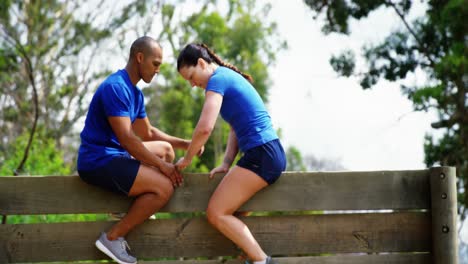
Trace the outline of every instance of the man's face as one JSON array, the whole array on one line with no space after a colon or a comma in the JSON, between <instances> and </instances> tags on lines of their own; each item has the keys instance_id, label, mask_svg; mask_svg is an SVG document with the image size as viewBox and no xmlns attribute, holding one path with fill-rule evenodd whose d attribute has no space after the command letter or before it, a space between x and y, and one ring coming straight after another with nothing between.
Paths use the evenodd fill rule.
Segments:
<instances>
[{"instance_id":1,"label":"man's face","mask_svg":"<svg viewBox=\"0 0 468 264\"><path fill-rule=\"evenodd\" d=\"M155 44L147 55L141 54L142 55L142 59L140 63L140 76L146 83L150 83L153 78L155 74L159 73L161 64L162 64L162 51L159 46Z\"/></svg>"}]
</instances>

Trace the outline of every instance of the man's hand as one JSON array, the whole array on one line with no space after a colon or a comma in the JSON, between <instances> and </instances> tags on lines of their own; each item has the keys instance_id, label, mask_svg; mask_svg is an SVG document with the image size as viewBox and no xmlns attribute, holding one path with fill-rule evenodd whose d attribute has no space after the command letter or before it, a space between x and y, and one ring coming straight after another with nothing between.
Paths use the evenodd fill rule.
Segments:
<instances>
[{"instance_id":1,"label":"man's hand","mask_svg":"<svg viewBox=\"0 0 468 264\"><path fill-rule=\"evenodd\" d=\"M178 187L183 183L183 179L181 174L174 164L168 163L169 162L164 162L160 169L163 174L170 179L174 187Z\"/></svg>"}]
</instances>

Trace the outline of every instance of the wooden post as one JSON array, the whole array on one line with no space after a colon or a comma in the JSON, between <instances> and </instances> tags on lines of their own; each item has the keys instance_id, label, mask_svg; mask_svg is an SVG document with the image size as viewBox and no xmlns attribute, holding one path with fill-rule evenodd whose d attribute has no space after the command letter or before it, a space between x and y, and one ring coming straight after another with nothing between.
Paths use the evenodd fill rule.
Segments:
<instances>
[{"instance_id":1,"label":"wooden post","mask_svg":"<svg viewBox=\"0 0 468 264\"><path fill-rule=\"evenodd\" d=\"M432 238L433 260L433 264L457 264L458 262L457 224L457 201L456 178L456 171L454 167L434 167L429 169L430 175L431 197L432 223Z\"/></svg>"}]
</instances>

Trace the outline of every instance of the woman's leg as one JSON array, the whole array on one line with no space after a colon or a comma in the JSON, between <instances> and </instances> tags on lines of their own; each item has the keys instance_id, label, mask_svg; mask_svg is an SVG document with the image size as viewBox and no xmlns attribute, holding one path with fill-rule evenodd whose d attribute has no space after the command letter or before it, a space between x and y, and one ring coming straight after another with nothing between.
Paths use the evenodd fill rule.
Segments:
<instances>
[{"instance_id":1,"label":"woman's leg","mask_svg":"<svg viewBox=\"0 0 468 264\"><path fill-rule=\"evenodd\" d=\"M223 234L232 241L246 253L251 260L255 261L264 260L267 256L253 236L249 229L243 222L232 214L256 193L268 185L263 179L253 172L239 166L235 166L225 176L213 194L208 204L207 213L207 218L209 222Z\"/></svg>"}]
</instances>

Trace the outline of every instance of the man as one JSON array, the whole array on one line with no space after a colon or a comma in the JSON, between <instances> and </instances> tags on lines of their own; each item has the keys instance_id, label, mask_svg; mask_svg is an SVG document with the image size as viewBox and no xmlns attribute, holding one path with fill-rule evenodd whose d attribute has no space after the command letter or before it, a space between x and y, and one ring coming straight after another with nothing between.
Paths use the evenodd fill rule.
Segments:
<instances>
[{"instance_id":1,"label":"man","mask_svg":"<svg viewBox=\"0 0 468 264\"><path fill-rule=\"evenodd\" d=\"M135 86L141 79L147 83L151 81L155 74L159 73L162 60L162 47L152 38L146 36L139 38L132 44L128 61L125 69L119 70L111 75L99 86L92 99L81 136L81 144L78 156L78 173L83 180L91 184L119 193L136 198L126 215L106 232L102 232L96 243L97 248L119 263L124 264L136 263L136 259L127 252L128 245L124 237L135 227L151 216L166 204L172 195L175 187L179 186L182 182L181 175L172 163L175 157L174 149L187 149L191 141L171 136L159 130L151 125L146 114L143 95L141 90Z\"/></svg>"}]
</instances>

